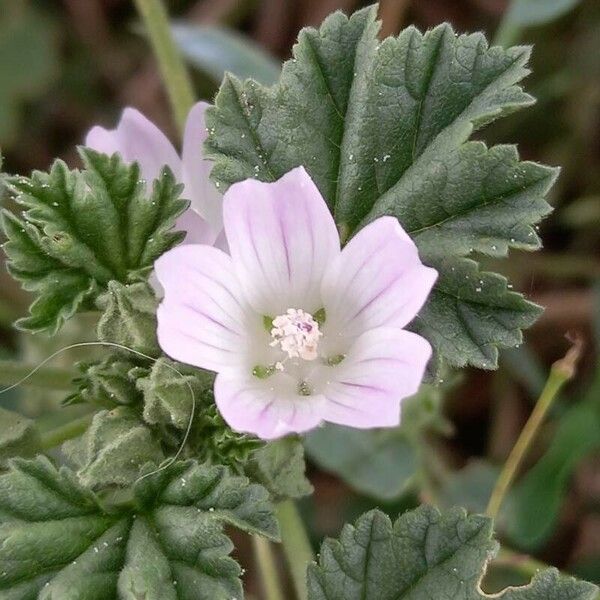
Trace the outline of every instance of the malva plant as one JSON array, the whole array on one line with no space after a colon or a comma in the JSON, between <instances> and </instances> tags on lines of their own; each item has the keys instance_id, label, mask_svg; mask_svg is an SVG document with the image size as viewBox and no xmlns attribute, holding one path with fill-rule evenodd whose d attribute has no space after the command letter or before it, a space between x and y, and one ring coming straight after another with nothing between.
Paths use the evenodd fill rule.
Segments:
<instances>
[{"instance_id":1,"label":"malva plant","mask_svg":"<svg viewBox=\"0 0 600 600\"><path fill-rule=\"evenodd\" d=\"M521 344L523 331L542 313L497 274L479 269L478 255L505 256L510 248L533 251L541 245L534 226L551 210L545 199L557 170L519 159L516 148L468 140L475 130L534 101L519 85L527 71L528 47L490 48L482 35L458 35L446 24L424 34L412 28L380 42L376 5L350 16L335 12L317 29L304 29L278 81L272 88L226 76L212 106L194 103L185 71L174 49L165 13L157 0L138 0L177 116L184 131L181 159L163 134L139 112L127 108L115 130L93 127L80 151L83 167L76 170L57 160L48 173L4 177L5 186L21 210L2 212L9 272L36 296L28 316L16 322L20 330L54 336L68 320L83 311L96 315L96 341L71 346L98 345L104 356L83 363L64 404L88 406L86 414L49 432L7 410L0 425L0 598L11 600L241 600L243 570L230 555L234 547L224 526L252 534L266 600L486 599L479 583L499 548L492 538L492 521L536 428L532 424L501 475L488 516L469 515L461 508L441 512L425 505L401 515L394 523L379 510L370 511L323 544L316 562L294 500L312 492L305 475L304 433L327 422L359 429L423 426L437 409L420 400L441 384L441 374L466 365L495 369L500 348ZM598 588L546 568L526 586L505 589L498 597L508 600L595 600ZM535 417L538 423L563 383L573 374L575 351L553 369ZM283 591L273 561L273 542L282 542L295 589ZM343 446L345 437L338 434L328 442Z\"/></svg>"}]
</instances>

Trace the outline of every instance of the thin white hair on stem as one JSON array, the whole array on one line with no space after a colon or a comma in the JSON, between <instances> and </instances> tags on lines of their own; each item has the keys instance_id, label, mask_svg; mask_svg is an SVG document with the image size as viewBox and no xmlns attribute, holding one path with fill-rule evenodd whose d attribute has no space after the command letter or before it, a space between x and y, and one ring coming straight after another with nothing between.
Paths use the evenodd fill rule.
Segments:
<instances>
[{"instance_id":1,"label":"thin white hair on stem","mask_svg":"<svg viewBox=\"0 0 600 600\"><path fill-rule=\"evenodd\" d=\"M59 349L44 359L23 377L18 381L10 386L0 390L0 395L12 390L23 384L39 370L56 357L66 351L78 348L98 346L116 348L127 351L133 354L156 363L158 359L136 350L115 342L94 341L92 342L81 342L68 345ZM154 475L170 467L180 456L189 438L193 424L196 407L196 400L194 391L190 383L182 373L172 365L165 363L165 366L180 376L187 386L190 392L192 403L190 416L183 439L178 449L175 454L156 469L139 477L134 483L135 484L144 479Z\"/></svg>"}]
</instances>

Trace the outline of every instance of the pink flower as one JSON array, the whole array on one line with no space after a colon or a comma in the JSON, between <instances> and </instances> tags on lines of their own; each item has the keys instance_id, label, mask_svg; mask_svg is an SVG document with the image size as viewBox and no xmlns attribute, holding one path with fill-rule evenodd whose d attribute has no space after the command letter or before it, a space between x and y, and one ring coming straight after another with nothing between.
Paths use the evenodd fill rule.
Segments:
<instances>
[{"instance_id":1,"label":"pink flower","mask_svg":"<svg viewBox=\"0 0 600 600\"><path fill-rule=\"evenodd\" d=\"M191 110L188 116L184 133L182 157L179 157L175 149L164 134L151 122L137 110L130 108L125 109L115 130L108 130L98 126L93 127L86 136L85 145L97 151L108 154L119 153L126 162L138 161L142 176L150 182L157 178L163 166L167 165L172 171L177 180L185 185L182 197L191 201L190 207L178 220L175 228L186 232L184 243L200 243L220 246L223 239L222 196L209 179L212 163L203 157L203 143L207 135L204 116L208 104L200 101Z\"/></svg>"},{"instance_id":2,"label":"pink flower","mask_svg":"<svg viewBox=\"0 0 600 600\"><path fill-rule=\"evenodd\" d=\"M271 184L251 179L232 185L224 197L224 225L231 256L213 247L198 245L180 246L166 253L155 263L156 272L166 294L158 310L158 337L162 349L176 360L217 372L214 392L218 409L231 427L267 439L308 430L325 421L361 428L398 425L401 400L417 392L432 351L427 340L402 328L413 319L426 300L438 273L420 263L417 248L394 217L383 217L366 226L341 250L337 229L322 196L302 166Z\"/></svg>"}]
</instances>

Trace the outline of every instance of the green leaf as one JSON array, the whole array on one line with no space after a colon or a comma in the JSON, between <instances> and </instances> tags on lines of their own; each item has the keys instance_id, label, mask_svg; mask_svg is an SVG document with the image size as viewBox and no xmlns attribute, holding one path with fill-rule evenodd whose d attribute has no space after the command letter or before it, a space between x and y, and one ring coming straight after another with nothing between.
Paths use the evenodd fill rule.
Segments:
<instances>
[{"instance_id":1,"label":"green leaf","mask_svg":"<svg viewBox=\"0 0 600 600\"><path fill-rule=\"evenodd\" d=\"M90 426L82 437L64 444L63 450L69 459L78 466L77 474L80 480L86 487L95 488L110 486L129 486L139 478L141 469L150 463L156 466L162 462L165 457L159 441L156 436L139 418L133 410L127 407L119 407L111 411L101 411L95 414Z\"/></svg>"},{"instance_id":2,"label":"green leaf","mask_svg":"<svg viewBox=\"0 0 600 600\"><path fill-rule=\"evenodd\" d=\"M546 24L568 13L580 4L581 0L513 0L505 18L512 23L519 26L534 26Z\"/></svg>"},{"instance_id":3,"label":"green leaf","mask_svg":"<svg viewBox=\"0 0 600 600\"><path fill-rule=\"evenodd\" d=\"M482 516L467 516L463 509L454 509L442 514L432 507L423 506L399 517L393 525L388 517L376 509L361 516L354 526L346 524L338 540L329 539L323 543L318 564L309 565L308 576L309 600L431 600L435 598L451 598L455 600L481 600L494 597L509 600L594 600L598 587L562 576L553 568L536 575L530 585L518 588L509 588L497 596L487 596L479 587L488 562L497 553L498 545L492 539L492 521Z\"/></svg>"},{"instance_id":4,"label":"green leaf","mask_svg":"<svg viewBox=\"0 0 600 600\"><path fill-rule=\"evenodd\" d=\"M521 329L531 326L543 311L540 307L524 299L522 295L510 290L507 279L497 274L479 271L477 263L469 259L437 258L428 262L437 269L440 275L426 305L409 327L430 341L434 349L434 357L429 366L430 371L437 372L442 361L454 367L472 365L486 369L496 368L498 361L498 346L511 347L520 345L524 341Z\"/></svg>"},{"instance_id":5,"label":"green leaf","mask_svg":"<svg viewBox=\"0 0 600 600\"><path fill-rule=\"evenodd\" d=\"M214 374L163 358L154 363L149 373L137 380L136 385L143 393L144 406L143 417L146 422L160 430L164 440L175 449L179 448L190 425L192 406L194 406L194 420L185 444L193 456L209 463L226 464L238 472L243 472L250 455L264 443L253 437L235 432L226 424L216 409L213 392Z\"/></svg>"},{"instance_id":6,"label":"green leaf","mask_svg":"<svg viewBox=\"0 0 600 600\"><path fill-rule=\"evenodd\" d=\"M9 473L0 477L0 594L7 600L41 599L80 600L178 600L229 600L233 597L242 598L239 566L229 555L234 546L222 532L223 524L230 524L245 531L278 539L277 523L265 489L248 483L247 479L230 475L225 468L201 466L193 462L181 463L138 482L134 488L135 511L104 511L94 494L80 485L72 472L64 468L57 470L45 459L40 457L34 461L15 460Z\"/></svg>"},{"instance_id":7,"label":"green leaf","mask_svg":"<svg viewBox=\"0 0 600 600\"><path fill-rule=\"evenodd\" d=\"M134 363L122 359L117 355L113 355L100 362L94 363L81 363L77 366L82 374L74 380L74 384L78 387L77 391L65 399L64 403L66 405L84 402L112 408L118 405L128 405L141 402L142 395L136 386L138 378L147 373L147 369L138 366Z\"/></svg>"},{"instance_id":8,"label":"green leaf","mask_svg":"<svg viewBox=\"0 0 600 600\"><path fill-rule=\"evenodd\" d=\"M300 441L291 437L287 437L266 444L254 452L245 471L252 479L264 485L271 494L274 501L279 502L291 498L298 498L312 493L313 488L305 475L306 464L304 458L304 448Z\"/></svg>"},{"instance_id":9,"label":"green leaf","mask_svg":"<svg viewBox=\"0 0 600 600\"><path fill-rule=\"evenodd\" d=\"M40 435L34 421L23 416L17 413L0 407L0 466L5 466L8 459L15 456L28 456L36 453L40 445Z\"/></svg>"},{"instance_id":10,"label":"green leaf","mask_svg":"<svg viewBox=\"0 0 600 600\"><path fill-rule=\"evenodd\" d=\"M439 495L440 504L445 507L461 506L470 512L484 513L500 473L499 467L481 459L471 459L466 466L459 470L451 473L440 486Z\"/></svg>"},{"instance_id":11,"label":"green leaf","mask_svg":"<svg viewBox=\"0 0 600 600\"><path fill-rule=\"evenodd\" d=\"M156 311L158 302L151 287L145 282L124 285L116 281L110 281L107 287L109 291L98 298L97 304L104 311L98 323L98 339L102 341L121 345L152 357L158 357L161 353L156 334L157 328Z\"/></svg>"},{"instance_id":12,"label":"green leaf","mask_svg":"<svg viewBox=\"0 0 600 600\"><path fill-rule=\"evenodd\" d=\"M459 261L475 252L504 256L510 247L534 251L540 243L533 227L550 209L544 197L556 176L556 170L520 160L512 146L486 147L483 143L467 141L473 131L534 101L517 85L528 73L529 48L489 48L482 34L456 36L448 24L422 34L411 26L395 38L377 39L376 5L347 17L338 11L325 20L320 29L302 29L291 61L285 63L279 83L269 90L250 80L243 83L228 75L207 115L209 135L205 148L215 163L211 176L222 189L249 176L271 182L299 164L306 168L326 200L344 237L384 214L395 216L416 242L424 262L442 270L429 309L437 317L438 332L422 327L442 360L454 366L467 364L496 368L498 347L519 344L520 330L533 322L540 309L505 292L499 300L487 295L463 301L459 291L463 283L449 267L469 268ZM464 324L463 313L473 313L474 323ZM439 298L452 290L452 306Z\"/></svg>"},{"instance_id":13,"label":"green leaf","mask_svg":"<svg viewBox=\"0 0 600 600\"><path fill-rule=\"evenodd\" d=\"M184 365L165 358L161 358L153 364L148 376L138 379L136 385L144 393L144 420L153 425L170 425L184 431L188 426L193 405L195 403L195 415L200 416L207 403L205 394L213 388L214 374Z\"/></svg>"},{"instance_id":14,"label":"green leaf","mask_svg":"<svg viewBox=\"0 0 600 600\"><path fill-rule=\"evenodd\" d=\"M550 445L542 457L523 477L513 489L507 500L506 510L502 512L502 521L511 540L521 548L530 551L538 549L554 531L570 482L575 470L582 460L600 448L600 369L598 369L593 382L584 399L572 406L560 419Z\"/></svg>"},{"instance_id":15,"label":"green leaf","mask_svg":"<svg viewBox=\"0 0 600 600\"><path fill-rule=\"evenodd\" d=\"M309 457L321 468L338 476L351 487L361 493L382 500L393 500L402 495L410 485L418 468L419 446L423 429L434 428L442 433L447 433L448 425L442 418L439 411L441 396L435 388L424 387L418 395L403 401L402 408L402 425L396 428L361 430L330 424L312 431L305 436L304 443Z\"/></svg>"},{"instance_id":16,"label":"green leaf","mask_svg":"<svg viewBox=\"0 0 600 600\"><path fill-rule=\"evenodd\" d=\"M191 65L213 78L215 82L221 82L224 76L228 72L240 78L251 78L262 84L270 85L276 82L281 71L279 62L269 55L249 38L244 37L235 31L220 27L212 26L208 27L181 23L176 23L171 28L175 41L181 52Z\"/></svg>"},{"instance_id":17,"label":"green leaf","mask_svg":"<svg viewBox=\"0 0 600 600\"><path fill-rule=\"evenodd\" d=\"M369 496L384 500L396 499L407 489L418 467L417 453L405 432L400 428L369 430L365 431L341 426L329 424L309 433L304 440L309 457L323 470L334 473L354 489Z\"/></svg>"},{"instance_id":18,"label":"green leaf","mask_svg":"<svg viewBox=\"0 0 600 600\"><path fill-rule=\"evenodd\" d=\"M148 193L137 164L125 165L117 154L110 157L82 148L81 154L86 169L70 171L62 161L56 161L48 174L35 170L30 178L12 177L7 179L8 189L24 208L20 218L3 211L3 225L8 241L5 246L9 271L26 289L38 293L30 309L31 315L16 323L22 329L55 333L67 319L79 310L92 308L99 294L106 290L110 281L118 281L126 285L147 275L157 257L181 240L184 234L172 231L176 217L186 208L186 202L178 198L182 188L166 168Z\"/></svg>"}]
</instances>

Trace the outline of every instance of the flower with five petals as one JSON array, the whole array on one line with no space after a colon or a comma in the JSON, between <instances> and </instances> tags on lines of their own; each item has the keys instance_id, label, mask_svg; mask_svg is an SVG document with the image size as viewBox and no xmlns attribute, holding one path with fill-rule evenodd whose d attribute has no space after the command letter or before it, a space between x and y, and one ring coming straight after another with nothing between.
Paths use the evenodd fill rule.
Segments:
<instances>
[{"instance_id":1,"label":"flower with five petals","mask_svg":"<svg viewBox=\"0 0 600 600\"><path fill-rule=\"evenodd\" d=\"M393 217L381 217L359 231L342 250L333 219L315 184L301 166L271 184L251 179L232 185L224 196L224 227L230 254L206 245L182 245L159 257L154 269L166 293L158 311L158 338L163 351L178 361L217 372L214 390L216 404L224 419L234 429L269 439L308 430L325 421L360 428L392 426L399 424L401 400L417 392L432 350L426 339L404 329L422 307L438 273L421 263L416 246Z\"/></svg>"}]
</instances>

